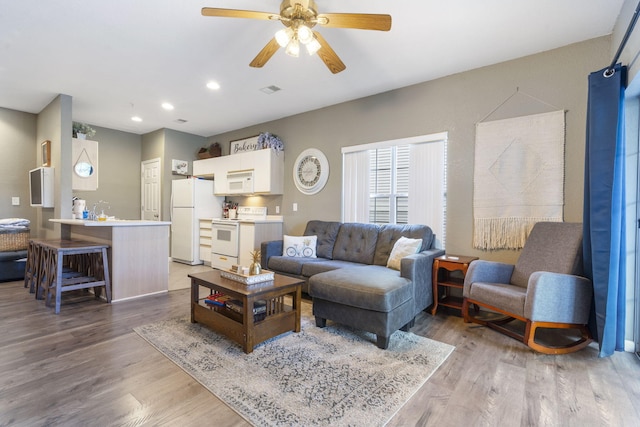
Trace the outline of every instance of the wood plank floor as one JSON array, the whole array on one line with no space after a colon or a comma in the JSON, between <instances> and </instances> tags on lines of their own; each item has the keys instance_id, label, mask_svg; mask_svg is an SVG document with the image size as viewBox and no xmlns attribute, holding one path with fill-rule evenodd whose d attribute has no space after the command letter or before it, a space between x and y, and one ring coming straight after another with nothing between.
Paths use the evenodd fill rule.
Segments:
<instances>
[{"instance_id":1,"label":"wood plank floor","mask_svg":"<svg viewBox=\"0 0 640 427\"><path fill-rule=\"evenodd\" d=\"M140 425L189 426L201 425L246 426L247 422L138 336L132 327L189 313L188 273L206 269L172 263L170 279L172 292L165 294L109 304L78 294L63 295L63 304L59 315L29 294L20 282L0 283L0 426L136 426ZM571 355L551 356L535 353L516 341L480 326L464 324L454 312L441 311L435 316L425 313L420 315L412 332L456 346L456 350L390 422L388 426L636 426L640 424L640 363L633 353L618 353L608 358L598 358L596 345Z\"/></svg>"}]
</instances>

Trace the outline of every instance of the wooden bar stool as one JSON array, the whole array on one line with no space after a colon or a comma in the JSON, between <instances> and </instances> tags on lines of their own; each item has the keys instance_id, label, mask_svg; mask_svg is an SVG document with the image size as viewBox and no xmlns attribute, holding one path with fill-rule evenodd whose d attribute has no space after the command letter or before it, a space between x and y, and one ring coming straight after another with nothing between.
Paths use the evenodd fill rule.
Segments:
<instances>
[{"instance_id":1,"label":"wooden bar stool","mask_svg":"<svg viewBox=\"0 0 640 427\"><path fill-rule=\"evenodd\" d=\"M42 246L39 244L44 240L36 239L30 239L27 248L27 259L25 264L24 287L29 289L29 293L36 293L37 288L39 288L39 282L41 280Z\"/></svg>"},{"instance_id":2,"label":"wooden bar stool","mask_svg":"<svg viewBox=\"0 0 640 427\"><path fill-rule=\"evenodd\" d=\"M76 240L57 240L55 241L42 241L38 243L42 246L41 261L44 271L42 275L42 286L45 291L46 306L50 306L53 293L55 289L55 313L58 314L60 310L62 292L81 289L94 288L95 297L100 299L101 287L105 287L106 301L111 303L111 290L108 265L107 252L109 245L92 242Z\"/></svg>"},{"instance_id":3,"label":"wooden bar stool","mask_svg":"<svg viewBox=\"0 0 640 427\"><path fill-rule=\"evenodd\" d=\"M40 247L37 279L36 283L35 294L36 299L41 299L45 297L48 290L51 286L55 277L55 261L54 254L50 246L46 245L44 241L38 243Z\"/></svg>"}]
</instances>

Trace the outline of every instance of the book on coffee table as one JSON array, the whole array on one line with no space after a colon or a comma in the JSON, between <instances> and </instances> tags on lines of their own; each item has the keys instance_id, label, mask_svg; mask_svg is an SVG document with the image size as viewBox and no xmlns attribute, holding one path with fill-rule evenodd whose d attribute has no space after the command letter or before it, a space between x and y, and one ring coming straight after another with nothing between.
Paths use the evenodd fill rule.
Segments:
<instances>
[{"instance_id":1,"label":"book on coffee table","mask_svg":"<svg viewBox=\"0 0 640 427\"><path fill-rule=\"evenodd\" d=\"M211 294L204 299L204 301L206 304L224 307L225 306L225 302L229 299L229 297L222 293L217 292L212 294Z\"/></svg>"},{"instance_id":2,"label":"book on coffee table","mask_svg":"<svg viewBox=\"0 0 640 427\"><path fill-rule=\"evenodd\" d=\"M258 300L254 302L253 312L254 316L254 321L263 320L266 316L266 301L262 300ZM225 307L237 313L242 314L244 311L243 302L237 299L229 299L225 301Z\"/></svg>"}]
</instances>

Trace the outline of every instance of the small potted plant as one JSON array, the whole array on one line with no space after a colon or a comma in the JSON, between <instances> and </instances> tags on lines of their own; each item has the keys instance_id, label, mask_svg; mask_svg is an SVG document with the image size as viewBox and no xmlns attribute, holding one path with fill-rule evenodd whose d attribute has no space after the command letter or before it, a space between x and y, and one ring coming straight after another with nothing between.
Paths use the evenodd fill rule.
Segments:
<instances>
[{"instance_id":1,"label":"small potted plant","mask_svg":"<svg viewBox=\"0 0 640 427\"><path fill-rule=\"evenodd\" d=\"M95 135L96 131L92 128L86 124L77 122L73 122L72 131L72 135L74 138L83 139L91 138Z\"/></svg>"}]
</instances>

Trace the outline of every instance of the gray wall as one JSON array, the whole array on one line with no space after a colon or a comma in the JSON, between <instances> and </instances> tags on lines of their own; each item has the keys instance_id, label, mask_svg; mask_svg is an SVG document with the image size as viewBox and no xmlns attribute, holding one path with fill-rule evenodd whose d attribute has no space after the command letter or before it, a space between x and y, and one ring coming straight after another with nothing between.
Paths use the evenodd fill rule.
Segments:
<instances>
[{"instance_id":1,"label":"gray wall","mask_svg":"<svg viewBox=\"0 0 640 427\"><path fill-rule=\"evenodd\" d=\"M120 217L139 218L139 161L159 157L163 159L163 219L169 218L170 181L175 177L170 174L170 159L193 160L198 148L212 142L221 142L224 154L228 154L229 141L268 131L278 134L285 141L285 195L241 199L241 203L268 206L271 215L278 205L285 218L285 233L300 234L309 219L339 220L341 189L341 147L351 145L445 131L449 132L448 157L448 251L513 262L519 254L515 251L482 252L471 249L474 129L476 123L519 90L567 112L566 163L565 191L566 195L565 220L581 222L587 74L606 65L610 59L610 38L604 37L558 49L365 98L211 137L204 144L202 138L175 131L161 130L141 136L100 128L94 138L100 142L100 186L97 192L83 196L91 202L92 198L107 200L112 203L112 213ZM11 123L17 118L22 127L16 130L14 124L0 128L1 144L9 144L26 171L37 163L28 164L31 157L38 163L39 143L45 133L43 121L39 122L36 133L28 128L33 115L3 110L0 118ZM290 178L294 160L301 151L309 147L319 148L328 156L331 169L329 180L324 190L313 196L301 195ZM10 204L10 196L24 194L19 216L36 219L31 208L25 208L27 185L3 170L0 179L15 183L17 188L1 189L4 198L2 216L15 216ZM517 95L489 118L494 119L520 115L551 108ZM62 112L57 111L53 133L71 130L60 126ZM69 189L68 200L64 199L64 215L70 216L72 194ZM54 140L54 162L56 146L61 136L43 138ZM298 203L299 211L293 212L292 203ZM18 144L5 141L16 137ZM123 184L126 192L118 192Z\"/></svg>"},{"instance_id":2,"label":"gray wall","mask_svg":"<svg viewBox=\"0 0 640 427\"><path fill-rule=\"evenodd\" d=\"M140 200L141 186L140 181L141 145L141 135L99 127L89 124L97 132L91 139L98 141L98 189L94 191L73 191L73 196L86 200L88 209L101 200L109 203L100 206L108 206L104 213L122 219L140 219Z\"/></svg>"},{"instance_id":3,"label":"gray wall","mask_svg":"<svg viewBox=\"0 0 640 427\"><path fill-rule=\"evenodd\" d=\"M36 139L36 125L37 115L1 108L0 109L0 159L0 218L25 218L33 222L37 219L36 209L29 206L29 192L28 171L38 166L37 159L37 153L41 145ZM11 197L20 197L20 206L12 206Z\"/></svg>"},{"instance_id":4,"label":"gray wall","mask_svg":"<svg viewBox=\"0 0 640 427\"><path fill-rule=\"evenodd\" d=\"M100 200L108 200L111 204L110 213L122 218L135 219L140 217L140 154L141 136L134 134L93 126L97 132L95 138L99 143L99 187L97 191L71 191L72 167L71 149L72 97L59 95L37 115L0 108L0 148L5 155L0 157L0 218L16 217L29 219L31 223L31 237L54 238L59 236L59 227L49 222L49 218L71 218L71 198L76 196L86 199L89 205ZM55 172L55 207L46 209L29 207L28 171L42 164L41 141L51 140L51 159ZM11 199L14 195L20 197L20 206L11 206Z\"/></svg>"},{"instance_id":5,"label":"gray wall","mask_svg":"<svg viewBox=\"0 0 640 427\"><path fill-rule=\"evenodd\" d=\"M51 165L54 169L55 178L54 203L54 208L35 208L37 213L36 227L31 227L33 237L52 239L60 237L60 225L51 223L48 219L59 218L71 218L71 139L72 134L71 123L72 97L60 94L38 114L36 126L36 140L40 142L47 140L51 140ZM39 146L37 152L37 164L42 165L42 154Z\"/></svg>"},{"instance_id":6,"label":"gray wall","mask_svg":"<svg viewBox=\"0 0 640 427\"><path fill-rule=\"evenodd\" d=\"M340 220L341 179L341 147L345 146L447 131L449 136L448 149L447 252L478 256L485 259L515 262L519 251L480 251L472 248L473 217L472 206L475 125L519 90L518 94L488 118L492 120L545 111L566 109L565 221L582 222L584 151L588 73L606 65L610 55L610 37L603 37L554 50L365 98L211 137L209 142L221 142L227 154L229 141L267 131L280 135L285 144L285 193L281 199L285 233L301 234L308 219ZM316 195L306 196L298 192L291 178L293 163L301 151L311 147L323 150L330 163L330 175L326 188ZM298 203L298 212L293 212L292 203ZM538 102L523 94L530 95L542 101Z\"/></svg>"},{"instance_id":7,"label":"gray wall","mask_svg":"<svg viewBox=\"0 0 640 427\"><path fill-rule=\"evenodd\" d=\"M169 129L165 129L165 145L163 154L166 159L166 163L163 171L170 176L172 175L171 164L172 159L189 161L188 174L192 175L192 164L193 160L197 159L197 152L201 147L205 147L208 143L208 138L203 137ZM174 175L172 179L181 177Z\"/></svg>"},{"instance_id":8,"label":"gray wall","mask_svg":"<svg viewBox=\"0 0 640 427\"><path fill-rule=\"evenodd\" d=\"M161 220L166 221L170 220L171 181L174 179L185 179L181 176L173 175L171 169L171 159L184 160L189 161L189 174L192 170L192 162L197 159L197 153L200 148L207 145L207 138L169 129L161 129L142 136L142 160L150 160L156 158L161 158L161 181L162 185L161 204Z\"/></svg>"},{"instance_id":9,"label":"gray wall","mask_svg":"<svg viewBox=\"0 0 640 427\"><path fill-rule=\"evenodd\" d=\"M164 199L162 213L164 220L170 220L171 181L175 179L186 179L182 176L173 174L171 169L172 167L172 159L189 161L188 170L190 175L192 172L192 161L197 158L197 153L200 148L207 145L207 138L169 129L165 129L164 148L163 156L164 160L163 167L163 201Z\"/></svg>"}]
</instances>

